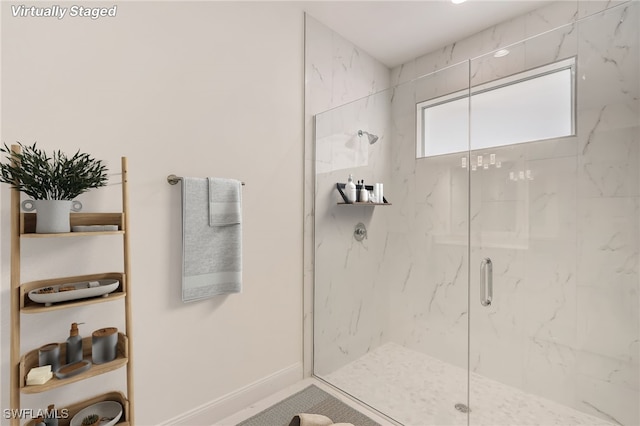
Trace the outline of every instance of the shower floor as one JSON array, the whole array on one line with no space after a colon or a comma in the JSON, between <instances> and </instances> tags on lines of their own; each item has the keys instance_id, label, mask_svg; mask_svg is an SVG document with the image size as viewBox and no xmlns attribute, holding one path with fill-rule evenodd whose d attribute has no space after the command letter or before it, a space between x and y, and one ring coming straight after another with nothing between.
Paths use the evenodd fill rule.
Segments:
<instances>
[{"instance_id":1,"label":"shower floor","mask_svg":"<svg viewBox=\"0 0 640 426\"><path fill-rule=\"evenodd\" d=\"M457 410L454 405L461 403L466 404L467 384L466 370L449 364L394 343L388 343L322 378L347 393L405 425L417 426L436 425L467 425L467 414ZM491 426L536 425L614 425L612 423L478 375L474 374L470 377L472 393L470 424Z\"/></svg>"}]
</instances>

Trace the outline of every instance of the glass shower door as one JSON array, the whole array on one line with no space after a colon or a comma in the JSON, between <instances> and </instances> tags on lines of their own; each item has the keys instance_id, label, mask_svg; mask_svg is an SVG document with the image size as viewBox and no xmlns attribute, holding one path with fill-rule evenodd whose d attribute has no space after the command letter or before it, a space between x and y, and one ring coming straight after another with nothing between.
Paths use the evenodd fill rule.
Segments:
<instances>
[{"instance_id":1,"label":"glass shower door","mask_svg":"<svg viewBox=\"0 0 640 426\"><path fill-rule=\"evenodd\" d=\"M468 159L468 104L469 62L462 62L424 76L397 90L392 115L395 126L394 193L400 195L393 229L397 252L403 254L394 260L394 267L403 264L394 274L397 280L391 288L390 299L392 314L390 336L414 362L407 365L406 380L412 391L404 398L411 398L414 408L412 418L403 413L403 424L467 425L468 305L469 178L465 165Z\"/></svg>"},{"instance_id":2,"label":"glass shower door","mask_svg":"<svg viewBox=\"0 0 640 426\"><path fill-rule=\"evenodd\" d=\"M638 424L638 239L638 11L638 3L619 6L492 54L473 59L470 65L470 311L469 384L470 424L512 425L521 424ZM528 108L525 121L519 123L518 108ZM557 125L557 134L538 134ZM559 105L569 106L572 110L566 115ZM554 77L559 87L545 85ZM569 102L562 86L568 83ZM559 75L568 69L569 80ZM484 98L492 98L490 111ZM543 104L552 97L552 105Z\"/></svg>"},{"instance_id":3,"label":"glass shower door","mask_svg":"<svg viewBox=\"0 0 640 426\"><path fill-rule=\"evenodd\" d=\"M451 142L454 128L459 146L448 154L430 152L430 156L416 159L416 124L423 119L418 106L424 102L438 104L451 94L464 100L468 99L469 65L464 62L325 112L315 117L315 156L316 180L314 224L315 239L314 302L314 375L403 424L410 425L466 425L468 338L468 171L460 165L467 159L468 133L468 104L455 110L463 115L457 116L454 124L437 119L421 127L443 146ZM336 182L345 182L349 175L368 184L382 181L388 205L345 205L336 189ZM381 136L374 144L358 136L360 129ZM366 238L358 234L355 229L366 229Z\"/></svg>"}]
</instances>

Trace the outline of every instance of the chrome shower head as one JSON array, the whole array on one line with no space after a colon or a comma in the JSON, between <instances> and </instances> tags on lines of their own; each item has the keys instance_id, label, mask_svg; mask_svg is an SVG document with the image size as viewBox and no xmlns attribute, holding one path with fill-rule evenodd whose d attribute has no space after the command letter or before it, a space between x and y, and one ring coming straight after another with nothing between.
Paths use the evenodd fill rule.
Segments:
<instances>
[{"instance_id":1,"label":"chrome shower head","mask_svg":"<svg viewBox=\"0 0 640 426\"><path fill-rule=\"evenodd\" d=\"M365 131L359 130L358 132L358 136L361 137L366 134L368 138L369 144L373 144L378 141L378 136L376 135L370 134L370 133Z\"/></svg>"}]
</instances>

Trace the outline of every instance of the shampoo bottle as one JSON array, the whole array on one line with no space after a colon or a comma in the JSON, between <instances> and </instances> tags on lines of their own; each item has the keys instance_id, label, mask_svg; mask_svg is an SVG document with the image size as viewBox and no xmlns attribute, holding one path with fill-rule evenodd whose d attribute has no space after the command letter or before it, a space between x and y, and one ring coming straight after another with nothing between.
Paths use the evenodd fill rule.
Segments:
<instances>
[{"instance_id":1,"label":"shampoo bottle","mask_svg":"<svg viewBox=\"0 0 640 426\"><path fill-rule=\"evenodd\" d=\"M83 357L82 340L81 336L79 336L78 323L72 323L69 337L66 341L66 362L67 364L75 362L82 361Z\"/></svg>"},{"instance_id":2,"label":"shampoo bottle","mask_svg":"<svg viewBox=\"0 0 640 426\"><path fill-rule=\"evenodd\" d=\"M350 174L348 180L347 184L345 186L345 194L349 203L355 203L357 200L357 195L356 186L353 180L352 174Z\"/></svg>"},{"instance_id":3,"label":"shampoo bottle","mask_svg":"<svg viewBox=\"0 0 640 426\"><path fill-rule=\"evenodd\" d=\"M364 182L364 180L362 180L362 183L361 188L359 194L359 201L362 202L366 203L369 202L369 195L368 191Z\"/></svg>"}]
</instances>

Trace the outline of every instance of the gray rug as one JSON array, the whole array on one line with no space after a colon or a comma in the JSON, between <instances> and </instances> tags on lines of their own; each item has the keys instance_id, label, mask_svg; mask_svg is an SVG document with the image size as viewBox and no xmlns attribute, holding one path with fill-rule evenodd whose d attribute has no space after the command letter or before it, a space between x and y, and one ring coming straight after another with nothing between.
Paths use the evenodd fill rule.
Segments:
<instances>
[{"instance_id":1,"label":"gray rug","mask_svg":"<svg viewBox=\"0 0 640 426\"><path fill-rule=\"evenodd\" d=\"M294 394L240 423L236 426L288 426L294 416L301 413L320 414L328 417L335 423L343 422L347 423L351 423L356 426L380 426L378 423L327 393L313 385L311 385L297 393Z\"/></svg>"}]
</instances>

